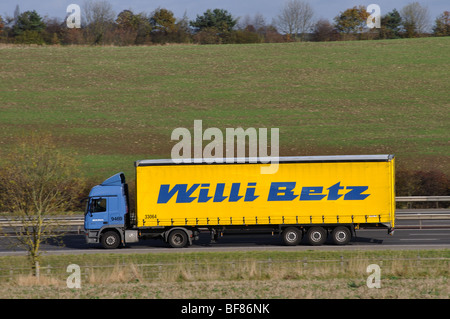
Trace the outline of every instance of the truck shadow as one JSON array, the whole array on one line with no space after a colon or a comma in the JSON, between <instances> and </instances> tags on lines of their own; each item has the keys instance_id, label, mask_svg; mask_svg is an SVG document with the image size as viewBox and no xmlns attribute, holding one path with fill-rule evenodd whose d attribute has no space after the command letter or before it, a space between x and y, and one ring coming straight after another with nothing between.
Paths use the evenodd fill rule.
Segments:
<instances>
[{"instance_id":1,"label":"truck shadow","mask_svg":"<svg viewBox=\"0 0 450 319\"><path fill-rule=\"evenodd\" d=\"M250 236L247 234L229 234L220 238L216 242L212 242L209 233L201 233L198 240L193 243L193 247L218 247L269 246L275 247L284 245L280 236L267 234L253 234ZM86 244L84 235L70 234L64 236L59 240L50 239L45 245L44 249L46 248L50 250L65 249L85 249L88 251L94 249L103 249L100 244ZM125 248L169 248L170 246L162 240L153 239L127 245ZM370 237L358 236L357 237L353 237L349 245L378 245L383 243L383 240ZM302 246L308 246L305 237L299 245ZM334 246L330 239L324 245Z\"/></svg>"}]
</instances>

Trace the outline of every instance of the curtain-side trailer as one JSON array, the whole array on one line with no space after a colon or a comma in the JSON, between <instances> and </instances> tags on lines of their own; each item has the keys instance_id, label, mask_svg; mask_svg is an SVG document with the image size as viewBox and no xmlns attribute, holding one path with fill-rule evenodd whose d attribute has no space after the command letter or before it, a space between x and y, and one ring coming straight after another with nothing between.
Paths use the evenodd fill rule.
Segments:
<instances>
[{"instance_id":1,"label":"curtain-side trailer","mask_svg":"<svg viewBox=\"0 0 450 319\"><path fill-rule=\"evenodd\" d=\"M347 244L355 233L355 229L370 227L386 228L390 234L395 226L394 155L333 156L279 157L278 172L271 174L261 174L261 166L267 165L256 159L245 159L244 163L240 162L209 163L192 161L176 165L172 160L146 160L136 161L136 206L132 213L129 208L128 189L123 173L116 174L91 190L85 214L85 230L87 243L100 243L106 248L116 248L121 244L133 243L146 238L161 238L171 246L179 248L192 244L202 230L210 231L212 240L230 231L243 230L254 230L278 233L286 245L297 245L304 237L310 245L321 245L329 238L337 245Z\"/></svg>"}]
</instances>

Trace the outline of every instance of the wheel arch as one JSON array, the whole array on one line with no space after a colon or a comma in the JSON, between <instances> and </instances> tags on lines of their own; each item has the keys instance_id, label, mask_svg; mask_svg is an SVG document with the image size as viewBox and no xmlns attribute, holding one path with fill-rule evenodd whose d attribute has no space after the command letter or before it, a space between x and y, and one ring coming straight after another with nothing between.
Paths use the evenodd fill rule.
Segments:
<instances>
[{"instance_id":1,"label":"wheel arch","mask_svg":"<svg viewBox=\"0 0 450 319\"><path fill-rule=\"evenodd\" d=\"M116 232L119 236L122 245L124 242L124 235L123 228L107 226L106 227L102 228L99 233L99 241L101 241L101 237L106 233L109 231L113 231Z\"/></svg>"}]
</instances>

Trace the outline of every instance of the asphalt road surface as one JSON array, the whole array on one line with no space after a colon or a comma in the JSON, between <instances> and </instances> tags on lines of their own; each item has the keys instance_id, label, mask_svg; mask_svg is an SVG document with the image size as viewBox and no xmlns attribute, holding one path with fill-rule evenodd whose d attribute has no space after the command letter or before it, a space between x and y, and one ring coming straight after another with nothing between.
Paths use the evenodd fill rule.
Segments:
<instances>
[{"instance_id":1,"label":"asphalt road surface","mask_svg":"<svg viewBox=\"0 0 450 319\"><path fill-rule=\"evenodd\" d=\"M279 235L263 234L235 234L222 237L215 243L210 244L210 236L208 232L201 233L200 239L187 248L177 249L171 248L161 240L147 240L114 250L107 250L98 245L87 245L83 235L66 235L63 239L63 245L56 243L44 244L41 249L46 254L75 254L98 253L150 253L173 252L241 251L260 250L294 251L301 250L337 250L342 249L349 250L411 249L450 249L450 229L397 229L393 236L387 234L387 230L360 230L356 231L357 236L347 246L336 246L329 242L322 246L314 247L307 244L304 239L299 246L284 246ZM23 250L11 248L11 241L14 242L14 238L2 238L0 240L0 256L17 255L25 254Z\"/></svg>"}]
</instances>

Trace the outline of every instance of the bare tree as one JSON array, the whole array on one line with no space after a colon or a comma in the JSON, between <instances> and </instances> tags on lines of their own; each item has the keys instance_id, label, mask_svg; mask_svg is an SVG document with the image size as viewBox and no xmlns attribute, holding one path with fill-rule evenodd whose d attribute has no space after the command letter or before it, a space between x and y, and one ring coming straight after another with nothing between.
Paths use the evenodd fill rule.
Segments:
<instances>
[{"instance_id":1,"label":"bare tree","mask_svg":"<svg viewBox=\"0 0 450 319\"><path fill-rule=\"evenodd\" d=\"M84 15L82 16L84 24L92 41L96 44L103 43L105 33L110 29L114 23L115 18L115 14L110 3L105 0L85 0L83 7L83 11Z\"/></svg>"},{"instance_id":2,"label":"bare tree","mask_svg":"<svg viewBox=\"0 0 450 319\"><path fill-rule=\"evenodd\" d=\"M254 31L258 33L264 33L266 26L267 26L265 17L261 14L260 13L256 13L253 17L247 14L246 16L239 18L237 25L238 30L243 30L247 29L251 26Z\"/></svg>"},{"instance_id":3,"label":"bare tree","mask_svg":"<svg viewBox=\"0 0 450 319\"><path fill-rule=\"evenodd\" d=\"M324 19L320 19L314 24L313 31L312 40L315 41L330 41L334 38L335 30L333 26L328 20Z\"/></svg>"},{"instance_id":4,"label":"bare tree","mask_svg":"<svg viewBox=\"0 0 450 319\"><path fill-rule=\"evenodd\" d=\"M312 8L309 3L301 0L289 0L284 6L280 13L277 17L275 21L277 26L281 32L285 33L295 38L296 38L299 33L301 36L301 40L304 40L306 32L310 29L312 25L312 21L314 13Z\"/></svg>"},{"instance_id":5,"label":"bare tree","mask_svg":"<svg viewBox=\"0 0 450 319\"><path fill-rule=\"evenodd\" d=\"M14 12L14 23L17 23L17 21L21 13L20 10L19 5L16 5Z\"/></svg>"},{"instance_id":6,"label":"bare tree","mask_svg":"<svg viewBox=\"0 0 450 319\"><path fill-rule=\"evenodd\" d=\"M263 30L265 29L267 25L265 17L260 13L256 13L254 16L253 20L253 24L256 30Z\"/></svg>"},{"instance_id":7,"label":"bare tree","mask_svg":"<svg viewBox=\"0 0 450 319\"><path fill-rule=\"evenodd\" d=\"M240 17L238 18L236 26L237 26L237 29L242 30L246 29L248 25L252 25L252 20L250 16L248 14L243 17Z\"/></svg>"},{"instance_id":8,"label":"bare tree","mask_svg":"<svg viewBox=\"0 0 450 319\"><path fill-rule=\"evenodd\" d=\"M21 143L16 149L7 156L4 167L0 170L0 211L7 212L2 214L20 227L15 227L14 245L26 249L32 267L38 272L38 267L41 251L41 244L54 237L60 225L54 222L49 222L49 218L53 217L66 209L74 200L79 198L80 193L83 189L83 181L78 170L78 163L71 157L57 150L49 137L33 137L29 141Z\"/></svg>"},{"instance_id":9,"label":"bare tree","mask_svg":"<svg viewBox=\"0 0 450 319\"><path fill-rule=\"evenodd\" d=\"M414 2L409 4L402 8L401 12L401 16L406 33L413 33L422 34L426 32L430 24L430 17L429 12L427 7L423 6L419 2Z\"/></svg>"}]
</instances>

